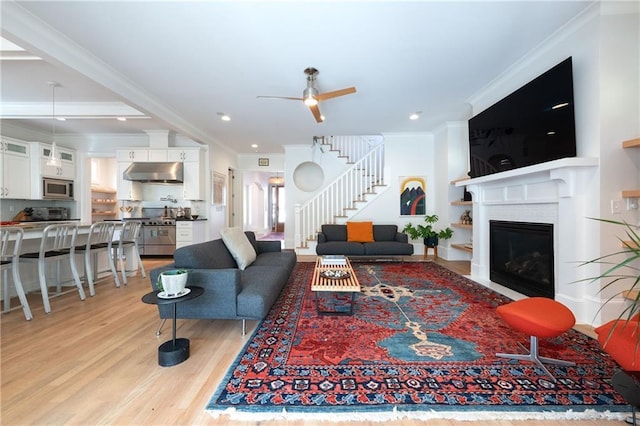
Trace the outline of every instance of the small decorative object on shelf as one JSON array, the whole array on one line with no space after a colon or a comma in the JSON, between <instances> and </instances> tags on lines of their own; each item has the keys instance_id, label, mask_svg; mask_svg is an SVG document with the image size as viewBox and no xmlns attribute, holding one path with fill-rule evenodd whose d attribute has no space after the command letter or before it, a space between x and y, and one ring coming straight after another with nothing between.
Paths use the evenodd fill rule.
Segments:
<instances>
[{"instance_id":1,"label":"small decorative object on shelf","mask_svg":"<svg viewBox=\"0 0 640 426\"><path fill-rule=\"evenodd\" d=\"M463 224L467 225L471 225L473 221L471 215L471 211L469 210L465 210L463 214L461 215L460 219L460 223Z\"/></svg>"}]
</instances>

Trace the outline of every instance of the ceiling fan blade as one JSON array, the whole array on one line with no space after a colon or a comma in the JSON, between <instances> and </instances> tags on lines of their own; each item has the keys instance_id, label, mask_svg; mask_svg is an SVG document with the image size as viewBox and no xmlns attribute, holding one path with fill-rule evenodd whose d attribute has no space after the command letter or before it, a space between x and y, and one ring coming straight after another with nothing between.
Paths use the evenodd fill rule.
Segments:
<instances>
[{"instance_id":1,"label":"ceiling fan blade","mask_svg":"<svg viewBox=\"0 0 640 426\"><path fill-rule=\"evenodd\" d=\"M320 112L318 105L314 105L309 107L314 117L318 123L322 123L323 122L323 118Z\"/></svg>"},{"instance_id":2,"label":"ceiling fan blade","mask_svg":"<svg viewBox=\"0 0 640 426\"><path fill-rule=\"evenodd\" d=\"M257 96L257 98L264 98L277 99L296 100L302 101L304 99L302 98L296 97L292 97L274 96Z\"/></svg>"},{"instance_id":3,"label":"ceiling fan blade","mask_svg":"<svg viewBox=\"0 0 640 426\"><path fill-rule=\"evenodd\" d=\"M355 87L350 87L348 88L342 89L334 91L322 93L317 95L316 97L318 101L322 101L333 98L350 94L357 92Z\"/></svg>"}]
</instances>

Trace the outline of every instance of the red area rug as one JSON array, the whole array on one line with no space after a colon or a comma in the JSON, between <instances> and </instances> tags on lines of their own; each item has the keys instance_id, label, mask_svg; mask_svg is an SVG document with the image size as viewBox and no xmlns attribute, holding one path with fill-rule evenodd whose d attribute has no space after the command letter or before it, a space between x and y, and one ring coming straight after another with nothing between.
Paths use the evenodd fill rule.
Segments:
<instances>
[{"instance_id":1,"label":"red area rug","mask_svg":"<svg viewBox=\"0 0 640 426\"><path fill-rule=\"evenodd\" d=\"M572 330L557 338L540 341L540 355L576 362L574 367L548 366L558 381L553 381L532 363L512 361L494 356L497 352L520 353L519 343L528 344L528 337L511 330L495 313L496 307L511 300L433 263L354 263L354 269L363 291L355 296L354 316L318 316L310 286L314 263L299 263L285 288L266 319L261 322L206 407L215 416L226 412L236 418L296 418L311 415L316 419L346 420L353 419L386 420L401 418L510 419L553 418L624 418L630 408L609 384L616 365L595 340ZM343 309L347 298L337 297L333 309Z\"/></svg>"}]
</instances>

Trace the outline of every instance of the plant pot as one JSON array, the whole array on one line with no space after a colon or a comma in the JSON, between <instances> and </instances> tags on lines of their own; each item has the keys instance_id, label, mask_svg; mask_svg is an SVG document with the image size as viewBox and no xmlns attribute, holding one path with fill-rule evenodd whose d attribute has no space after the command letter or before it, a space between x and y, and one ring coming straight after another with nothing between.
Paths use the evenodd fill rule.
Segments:
<instances>
[{"instance_id":1,"label":"plant pot","mask_svg":"<svg viewBox=\"0 0 640 426\"><path fill-rule=\"evenodd\" d=\"M187 271L175 270L168 270L170 271L165 271L160 274L160 278L162 286L162 290L169 296L175 295L181 292L185 289L188 277Z\"/></svg>"},{"instance_id":2,"label":"plant pot","mask_svg":"<svg viewBox=\"0 0 640 426\"><path fill-rule=\"evenodd\" d=\"M425 237L423 241L425 246L430 247L434 247L438 246L438 237L436 236L432 236L434 237Z\"/></svg>"}]
</instances>

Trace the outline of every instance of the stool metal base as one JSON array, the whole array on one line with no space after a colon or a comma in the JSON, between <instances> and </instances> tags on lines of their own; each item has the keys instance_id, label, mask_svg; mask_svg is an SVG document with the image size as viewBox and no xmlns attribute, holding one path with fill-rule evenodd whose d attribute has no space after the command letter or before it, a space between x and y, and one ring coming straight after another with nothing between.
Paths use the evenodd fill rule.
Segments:
<instances>
[{"instance_id":1,"label":"stool metal base","mask_svg":"<svg viewBox=\"0 0 640 426\"><path fill-rule=\"evenodd\" d=\"M523 347L528 353L526 354L515 354L497 353L496 356L504 358L514 359L517 360L534 362L555 382L557 381L551 373L542 363L566 366L572 366L577 365L573 362L539 356L538 351L538 338L535 336L530 336L530 351Z\"/></svg>"}]
</instances>

